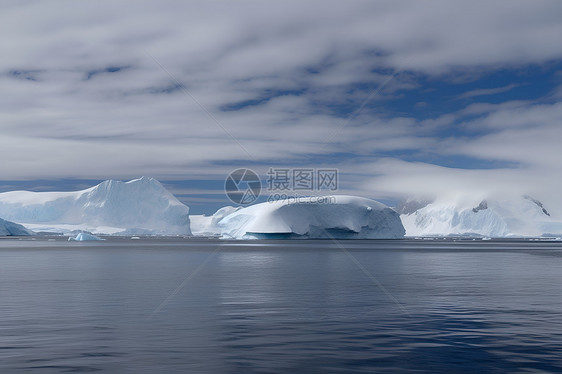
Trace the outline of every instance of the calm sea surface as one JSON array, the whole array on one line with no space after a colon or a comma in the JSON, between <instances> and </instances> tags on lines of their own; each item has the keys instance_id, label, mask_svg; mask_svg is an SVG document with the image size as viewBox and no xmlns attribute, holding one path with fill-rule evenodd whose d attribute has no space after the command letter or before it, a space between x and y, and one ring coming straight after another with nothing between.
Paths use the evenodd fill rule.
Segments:
<instances>
[{"instance_id":1,"label":"calm sea surface","mask_svg":"<svg viewBox=\"0 0 562 374\"><path fill-rule=\"evenodd\" d=\"M120 239L83 243L41 238L34 240L0 239L0 373L78 373L87 372L118 373L522 373L562 372L562 243L527 241L340 241L238 241L178 239Z\"/></svg>"}]
</instances>

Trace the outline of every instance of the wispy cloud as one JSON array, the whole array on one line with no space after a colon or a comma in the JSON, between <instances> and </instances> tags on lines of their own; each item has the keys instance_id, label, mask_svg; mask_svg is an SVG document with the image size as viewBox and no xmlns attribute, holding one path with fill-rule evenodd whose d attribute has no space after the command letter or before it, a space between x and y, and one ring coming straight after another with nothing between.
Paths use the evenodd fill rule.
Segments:
<instances>
[{"instance_id":1,"label":"wispy cloud","mask_svg":"<svg viewBox=\"0 0 562 374\"><path fill-rule=\"evenodd\" d=\"M502 93L509 91L518 86L517 84L510 84L502 87L483 89L478 89L469 91L462 94L457 97L457 99L464 99L471 98L479 96L485 96L494 95Z\"/></svg>"},{"instance_id":2,"label":"wispy cloud","mask_svg":"<svg viewBox=\"0 0 562 374\"><path fill-rule=\"evenodd\" d=\"M511 1L508 9L502 1L451 2L447 1L352 1L348 2L298 1L261 2L137 1L135 8L124 2L103 0L88 4L64 1L40 2L3 2L0 6L0 20L6 31L0 43L3 56L0 62L0 176L5 180L44 178L126 178L146 174L165 180L180 179L187 175L221 179L236 165L254 167L270 163L301 164L328 164L342 168L355 183L356 193L367 194L365 181L385 181L370 187L371 195L390 192L402 178L402 172L411 171L420 178L394 190L396 195L422 186L425 179L413 170L438 170L455 178L463 172L441 166L449 157L458 156L510 162L520 166L504 172L522 176L547 174L561 157L553 139L559 139L559 97L543 104L526 100L490 104L484 100L491 95L501 96L523 82L500 83L497 88L474 89L461 93L454 109L442 110L440 99L432 99L426 82L474 82L491 71L537 66L562 60L562 47L558 40L562 32L562 4L558 1ZM493 83L483 82L473 87L490 87ZM467 173L476 180L480 170ZM488 183L503 185L496 177ZM398 167L380 168L381 163Z\"/></svg>"}]
</instances>

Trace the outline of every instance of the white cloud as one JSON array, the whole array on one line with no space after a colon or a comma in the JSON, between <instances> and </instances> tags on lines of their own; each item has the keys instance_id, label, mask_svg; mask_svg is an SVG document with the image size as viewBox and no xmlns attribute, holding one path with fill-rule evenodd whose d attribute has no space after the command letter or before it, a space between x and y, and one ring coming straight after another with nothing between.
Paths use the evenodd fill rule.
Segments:
<instances>
[{"instance_id":1,"label":"white cloud","mask_svg":"<svg viewBox=\"0 0 562 374\"><path fill-rule=\"evenodd\" d=\"M531 188L521 175L537 175L557 166L560 113L560 104L506 103L500 105L474 104L458 112L419 122L405 114L390 118L367 108L355 114L351 121L333 108L341 104L352 110L374 102L384 109L384 100L399 91L421 89L408 73L459 79L502 67L538 64L561 58L562 4L558 1L474 1L470 2L432 1L261 2L147 1L103 1L89 2L59 1L45 2L8 1L0 4L0 21L5 31L0 43L3 54L0 64L0 149L2 180L65 177L119 178L147 174L164 179L192 175L224 175L231 169L223 163L239 159L241 164L252 164L251 160L291 163L294 159L327 155L335 151L357 155L356 163L334 163L360 176L357 181L382 173L376 191L387 194L426 185L411 178L424 175L451 176L459 188L478 176L500 187L516 184ZM457 171L416 163L373 162L373 153L405 150L422 154L461 155L522 163L520 169L489 171ZM480 137L442 140L439 131L470 114L482 116L460 126L484 132ZM468 97L505 92L514 85L464 94ZM218 120L218 124L176 84L177 80ZM248 101L260 103L240 110L220 111L227 107ZM382 92L371 95L370 88L385 85ZM353 88L357 83L372 84L367 90ZM124 67L119 72L103 72L109 67ZM427 183L427 189L439 188L439 183Z\"/></svg>"},{"instance_id":2,"label":"white cloud","mask_svg":"<svg viewBox=\"0 0 562 374\"><path fill-rule=\"evenodd\" d=\"M480 96L496 95L497 94L507 92L518 86L515 84L510 84L502 87L491 88L485 89L478 89L466 92L462 94L457 97L458 99L462 99Z\"/></svg>"},{"instance_id":3,"label":"white cloud","mask_svg":"<svg viewBox=\"0 0 562 374\"><path fill-rule=\"evenodd\" d=\"M448 155L466 157L481 160L481 164L489 163L491 168L477 169L461 169L441 166L418 162L409 162L393 159L384 159L364 166L373 176L359 187L365 192L371 187L375 196L399 197L414 194L424 197L447 197L451 194L470 196L485 196L491 194L532 194L552 207L562 207L562 196L559 191L562 184L562 151L560 147L562 136L562 103L544 104L539 105L531 102L508 103L489 107L489 112L478 120L470 122L469 126L488 131L478 136L458 138L446 138L433 144L429 143L425 149L430 153L432 148L446 160ZM494 167L495 162L506 162L510 167ZM552 209L562 218L562 209Z\"/></svg>"}]
</instances>

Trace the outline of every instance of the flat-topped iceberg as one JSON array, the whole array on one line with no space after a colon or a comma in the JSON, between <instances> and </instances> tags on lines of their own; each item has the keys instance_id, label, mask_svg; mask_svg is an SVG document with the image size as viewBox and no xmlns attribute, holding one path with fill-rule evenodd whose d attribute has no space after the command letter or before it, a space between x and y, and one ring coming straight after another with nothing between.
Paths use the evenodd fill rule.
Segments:
<instances>
[{"instance_id":1,"label":"flat-topped iceberg","mask_svg":"<svg viewBox=\"0 0 562 374\"><path fill-rule=\"evenodd\" d=\"M83 230L97 233L116 234L120 233L135 234L190 235L189 208L179 201L156 180L152 178L143 177L127 182L108 180L86 190L70 192L41 192L19 191L0 193L0 217L23 224L36 231L47 231L70 232L76 230Z\"/></svg>"},{"instance_id":2,"label":"flat-topped iceberg","mask_svg":"<svg viewBox=\"0 0 562 374\"><path fill-rule=\"evenodd\" d=\"M327 238L350 239L389 239L402 238L405 232L399 216L394 210L379 202L365 198L350 196L325 196L320 198L304 198L274 201L258 204L238 210L222 218L217 224L220 233L224 238L243 239L278 238Z\"/></svg>"}]
</instances>

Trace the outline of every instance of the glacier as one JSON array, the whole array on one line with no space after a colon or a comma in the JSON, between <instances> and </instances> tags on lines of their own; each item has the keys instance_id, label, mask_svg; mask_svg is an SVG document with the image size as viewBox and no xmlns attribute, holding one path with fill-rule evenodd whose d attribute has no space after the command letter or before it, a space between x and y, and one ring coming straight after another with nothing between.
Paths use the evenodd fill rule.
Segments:
<instances>
[{"instance_id":1,"label":"glacier","mask_svg":"<svg viewBox=\"0 0 562 374\"><path fill-rule=\"evenodd\" d=\"M223 238L242 239L303 238L371 239L389 239L402 238L405 232L399 216L394 210L379 202L362 197L338 195L321 197L323 202L301 198L297 202L290 199L262 203L243 208L226 215L216 223L217 230Z\"/></svg>"},{"instance_id":2,"label":"glacier","mask_svg":"<svg viewBox=\"0 0 562 374\"><path fill-rule=\"evenodd\" d=\"M34 232L19 224L1 219L0 220L0 236L25 236L34 235Z\"/></svg>"},{"instance_id":3,"label":"glacier","mask_svg":"<svg viewBox=\"0 0 562 374\"><path fill-rule=\"evenodd\" d=\"M476 236L500 238L514 237L560 236L562 232L562 223L552 218L549 212L541 202L528 196L507 197L493 196L484 197L466 197L451 199L438 199L432 202L425 201L418 204L411 200L405 203L398 211L402 213L400 217L406 230L406 236ZM413 205L416 209L410 209Z\"/></svg>"},{"instance_id":4,"label":"glacier","mask_svg":"<svg viewBox=\"0 0 562 374\"><path fill-rule=\"evenodd\" d=\"M0 217L22 224L35 231L61 232L66 233L77 230L108 234L190 235L189 208L182 203L154 178L143 177L126 182L108 180L88 189L70 192L42 192L16 191L0 193Z\"/></svg>"}]
</instances>

